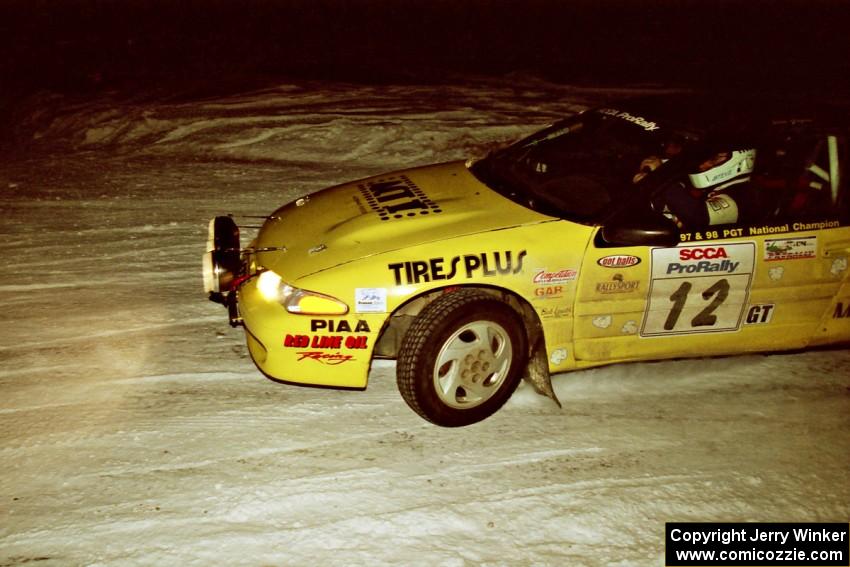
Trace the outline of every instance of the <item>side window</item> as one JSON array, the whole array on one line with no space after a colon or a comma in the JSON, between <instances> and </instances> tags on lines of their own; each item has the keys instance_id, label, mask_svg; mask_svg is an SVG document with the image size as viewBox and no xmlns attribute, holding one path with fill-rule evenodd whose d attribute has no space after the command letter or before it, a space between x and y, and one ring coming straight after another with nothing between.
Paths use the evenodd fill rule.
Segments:
<instances>
[{"instance_id":1,"label":"side window","mask_svg":"<svg viewBox=\"0 0 850 567\"><path fill-rule=\"evenodd\" d=\"M838 169L837 192L837 217L843 225L850 224L850 178L850 143L846 137L838 137Z\"/></svg>"},{"instance_id":2,"label":"side window","mask_svg":"<svg viewBox=\"0 0 850 567\"><path fill-rule=\"evenodd\" d=\"M847 216L847 172L847 140L842 136L830 133L803 135L788 135L767 144L760 149L753 180L770 219L780 222L834 219Z\"/></svg>"}]
</instances>

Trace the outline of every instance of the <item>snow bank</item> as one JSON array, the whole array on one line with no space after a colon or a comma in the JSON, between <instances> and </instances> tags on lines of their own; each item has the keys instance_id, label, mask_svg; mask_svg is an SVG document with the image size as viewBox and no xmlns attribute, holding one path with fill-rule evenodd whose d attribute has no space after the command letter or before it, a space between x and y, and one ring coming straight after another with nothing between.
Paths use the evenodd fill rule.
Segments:
<instances>
[{"instance_id":1,"label":"snow bank","mask_svg":"<svg viewBox=\"0 0 850 567\"><path fill-rule=\"evenodd\" d=\"M223 309L203 299L199 266L209 217L226 212L265 214L301 193L383 170L468 156L528 132L553 118L625 93L515 80L423 87L299 83L193 102L153 92L80 100L43 94L21 109L16 130L22 150L0 164L0 248L6 269L0 273L4 330L0 338L0 565L448 565L661 565L666 521L846 521L850 514L848 350L612 366L553 377L563 409L524 386L494 418L453 431L428 425L406 407L396 389L393 363L376 363L365 393L288 387L262 378L249 361L241 332L229 328Z\"/></svg>"}]
</instances>

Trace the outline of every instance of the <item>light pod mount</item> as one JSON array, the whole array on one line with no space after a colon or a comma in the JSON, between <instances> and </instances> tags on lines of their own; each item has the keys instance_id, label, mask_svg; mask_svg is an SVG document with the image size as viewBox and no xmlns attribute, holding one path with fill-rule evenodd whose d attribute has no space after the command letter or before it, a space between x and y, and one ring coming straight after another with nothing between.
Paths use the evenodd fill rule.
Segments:
<instances>
[{"instance_id":1,"label":"light pod mount","mask_svg":"<svg viewBox=\"0 0 850 567\"><path fill-rule=\"evenodd\" d=\"M233 282L239 277L242 267L239 229L234 220L229 216L218 216L209 221L207 249L203 259L204 289L211 300L221 303L225 303L224 294L231 290Z\"/></svg>"}]
</instances>

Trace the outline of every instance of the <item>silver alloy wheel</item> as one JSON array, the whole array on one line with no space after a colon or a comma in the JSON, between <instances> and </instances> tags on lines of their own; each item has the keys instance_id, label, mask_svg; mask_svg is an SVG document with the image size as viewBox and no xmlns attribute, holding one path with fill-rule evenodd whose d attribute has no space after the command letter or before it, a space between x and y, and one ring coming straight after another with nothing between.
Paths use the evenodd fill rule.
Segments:
<instances>
[{"instance_id":1,"label":"silver alloy wheel","mask_svg":"<svg viewBox=\"0 0 850 567\"><path fill-rule=\"evenodd\" d=\"M510 336L502 326L494 322L479 320L467 324L455 331L445 342L441 348L434 365L433 378L436 392L441 401L452 408L467 409L483 404L498 392L510 369L513 356Z\"/></svg>"}]
</instances>

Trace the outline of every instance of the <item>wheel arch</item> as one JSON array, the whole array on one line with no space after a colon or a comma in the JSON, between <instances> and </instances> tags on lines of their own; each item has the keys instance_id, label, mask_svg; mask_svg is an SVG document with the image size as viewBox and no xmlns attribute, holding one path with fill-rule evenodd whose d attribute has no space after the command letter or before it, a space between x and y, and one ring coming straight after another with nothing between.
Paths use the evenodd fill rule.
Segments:
<instances>
[{"instance_id":1,"label":"wheel arch","mask_svg":"<svg viewBox=\"0 0 850 567\"><path fill-rule=\"evenodd\" d=\"M524 324L524 332L529 346L543 341L543 328L540 320L536 312L529 302L513 291L503 287L473 284L469 285L455 285L431 289L410 298L394 310L387 318L376 342L375 355L382 358L394 358L398 353L398 348L405 333L416 316L421 312L423 308L439 296L460 289L478 290L486 293L509 305L516 313Z\"/></svg>"},{"instance_id":2,"label":"wheel arch","mask_svg":"<svg viewBox=\"0 0 850 567\"><path fill-rule=\"evenodd\" d=\"M547 396L560 405L551 385L545 342L544 328L536 311L528 301L515 291L503 287L478 284L448 286L431 289L410 298L394 310L386 320L377 340L372 357L393 359L397 357L399 349L405 334L415 318L428 304L441 295L460 289L474 289L489 294L510 306L522 321L527 347L527 364L523 379L530 383L539 394Z\"/></svg>"}]
</instances>

